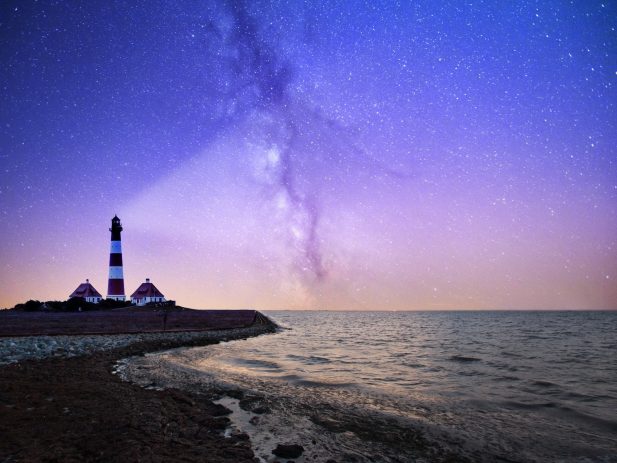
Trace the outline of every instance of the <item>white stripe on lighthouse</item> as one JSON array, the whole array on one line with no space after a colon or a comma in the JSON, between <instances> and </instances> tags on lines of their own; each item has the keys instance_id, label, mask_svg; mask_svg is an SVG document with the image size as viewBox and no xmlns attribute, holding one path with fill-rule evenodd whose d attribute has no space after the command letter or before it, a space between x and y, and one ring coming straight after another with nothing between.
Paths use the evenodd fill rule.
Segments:
<instances>
[{"instance_id":1,"label":"white stripe on lighthouse","mask_svg":"<svg viewBox=\"0 0 617 463\"><path fill-rule=\"evenodd\" d=\"M110 266L109 269L109 279L123 279L123 267L121 266Z\"/></svg>"},{"instance_id":2,"label":"white stripe on lighthouse","mask_svg":"<svg viewBox=\"0 0 617 463\"><path fill-rule=\"evenodd\" d=\"M115 253L122 253L121 245L121 241L111 241L111 244L110 253L114 254Z\"/></svg>"}]
</instances>

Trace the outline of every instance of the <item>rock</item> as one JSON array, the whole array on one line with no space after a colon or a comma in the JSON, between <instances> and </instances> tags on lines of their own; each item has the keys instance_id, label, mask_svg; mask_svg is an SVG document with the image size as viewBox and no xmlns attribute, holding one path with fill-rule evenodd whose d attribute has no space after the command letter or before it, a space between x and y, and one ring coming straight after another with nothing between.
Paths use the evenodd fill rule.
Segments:
<instances>
[{"instance_id":1,"label":"rock","mask_svg":"<svg viewBox=\"0 0 617 463\"><path fill-rule=\"evenodd\" d=\"M212 404L214 405L210 406L211 414L214 416L225 416L231 414L231 410L227 408L220 404Z\"/></svg>"},{"instance_id":2,"label":"rock","mask_svg":"<svg viewBox=\"0 0 617 463\"><path fill-rule=\"evenodd\" d=\"M278 457L285 458L290 458L295 459L302 455L304 449L301 445L293 444L278 444L276 448L271 452Z\"/></svg>"},{"instance_id":3,"label":"rock","mask_svg":"<svg viewBox=\"0 0 617 463\"><path fill-rule=\"evenodd\" d=\"M269 407L265 406L258 406L251 411L256 414L265 414L270 412L270 411Z\"/></svg>"}]
</instances>

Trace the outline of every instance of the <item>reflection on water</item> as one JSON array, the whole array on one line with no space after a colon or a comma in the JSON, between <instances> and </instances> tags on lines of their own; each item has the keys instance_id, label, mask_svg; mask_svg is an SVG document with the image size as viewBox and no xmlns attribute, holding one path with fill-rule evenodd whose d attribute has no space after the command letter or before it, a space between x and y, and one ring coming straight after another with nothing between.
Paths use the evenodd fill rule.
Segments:
<instances>
[{"instance_id":1,"label":"reflection on water","mask_svg":"<svg viewBox=\"0 0 617 463\"><path fill-rule=\"evenodd\" d=\"M259 418L273 430L287 419L290 423L279 430L307 440L326 431L318 446L342 449L348 461L370 461L377 447L382 461L414 461L421 446L416 435L405 434L408 429L420 430L422 436L474 461L506 458L515 461L614 461L617 457L617 336L617 313L601 312L302 312L283 311L266 313L284 328L279 334L202 348L182 349L159 355L159 371L175 371L196 379L202 372L215 384L239 388L261 396L274 410L271 415ZM293 416L307 418L310 423L294 427ZM259 425L249 430L259 442ZM396 428L401 439L391 437ZM325 456L318 448L314 455Z\"/></svg>"}]
</instances>

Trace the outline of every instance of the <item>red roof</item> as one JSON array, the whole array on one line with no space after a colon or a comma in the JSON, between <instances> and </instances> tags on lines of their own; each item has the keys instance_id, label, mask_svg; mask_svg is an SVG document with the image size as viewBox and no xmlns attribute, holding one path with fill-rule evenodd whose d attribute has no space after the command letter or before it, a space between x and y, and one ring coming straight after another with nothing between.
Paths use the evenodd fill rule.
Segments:
<instances>
[{"instance_id":1,"label":"red roof","mask_svg":"<svg viewBox=\"0 0 617 463\"><path fill-rule=\"evenodd\" d=\"M88 282L79 285L77 289L69 296L69 298L76 297L86 298L87 297L102 297L100 293Z\"/></svg>"},{"instance_id":2,"label":"red roof","mask_svg":"<svg viewBox=\"0 0 617 463\"><path fill-rule=\"evenodd\" d=\"M160 297L164 298L164 295L151 283L148 281L141 284L135 292L131 295L131 299L135 298L140 299L147 297Z\"/></svg>"}]
</instances>

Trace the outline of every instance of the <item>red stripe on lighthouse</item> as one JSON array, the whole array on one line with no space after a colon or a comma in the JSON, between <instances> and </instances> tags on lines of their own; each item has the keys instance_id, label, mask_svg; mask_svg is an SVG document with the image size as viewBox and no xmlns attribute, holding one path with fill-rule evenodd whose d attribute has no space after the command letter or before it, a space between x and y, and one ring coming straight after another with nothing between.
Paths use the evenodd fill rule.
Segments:
<instances>
[{"instance_id":1,"label":"red stripe on lighthouse","mask_svg":"<svg viewBox=\"0 0 617 463\"><path fill-rule=\"evenodd\" d=\"M110 255L110 261L109 263L110 267L113 266L122 266L122 254L120 253L113 253L111 254Z\"/></svg>"},{"instance_id":2,"label":"red stripe on lighthouse","mask_svg":"<svg viewBox=\"0 0 617 463\"><path fill-rule=\"evenodd\" d=\"M124 279L109 279L108 286L108 298L112 297L116 297L120 295L123 297L125 296L124 291Z\"/></svg>"}]
</instances>

